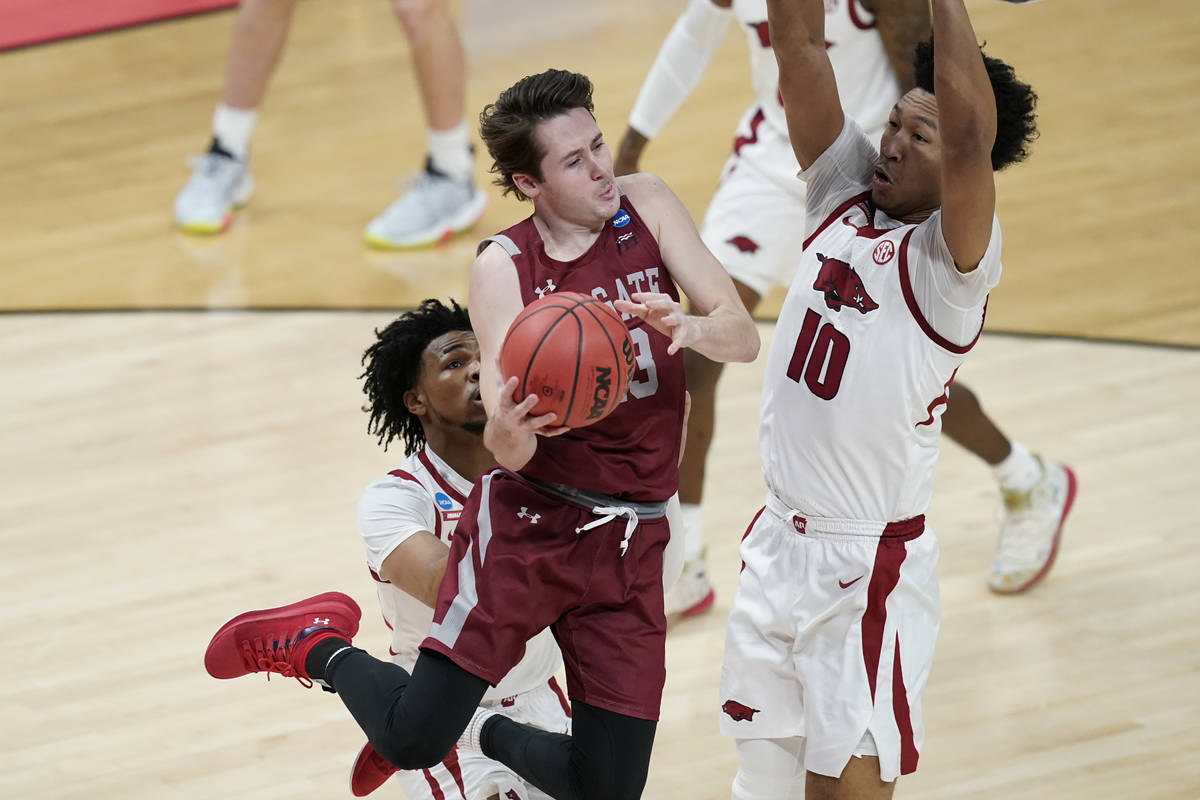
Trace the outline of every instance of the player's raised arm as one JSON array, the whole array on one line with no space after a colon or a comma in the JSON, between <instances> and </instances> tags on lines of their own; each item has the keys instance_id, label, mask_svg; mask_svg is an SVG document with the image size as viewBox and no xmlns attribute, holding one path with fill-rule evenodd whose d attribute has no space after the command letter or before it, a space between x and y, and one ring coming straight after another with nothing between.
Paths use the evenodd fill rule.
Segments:
<instances>
[{"instance_id":1,"label":"player's raised arm","mask_svg":"<svg viewBox=\"0 0 1200 800\"><path fill-rule=\"evenodd\" d=\"M785 110L792 147L802 168L806 168L837 139L844 125L844 117L831 64L825 50L823 0L767 0L768 20L772 45L779 65L779 87Z\"/></svg>"},{"instance_id":2,"label":"player's raised arm","mask_svg":"<svg viewBox=\"0 0 1200 800\"><path fill-rule=\"evenodd\" d=\"M640 156L648 141L656 136L699 82L724 34L733 15L730 9L732 0L691 0L669 32L644 80L630 115L628 127L620 143L614 162L615 174L622 175L638 172Z\"/></svg>"},{"instance_id":3,"label":"player's raised arm","mask_svg":"<svg viewBox=\"0 0 1200 800\"><path fill-rule=\"evenodd\" d=\"M913 56L917 44L929 38L931 27L929 0L874 0L875 24L893 70L903 93L914 87Z\"/></svg>"},{"instance_id":4,"label":"player's raised arm","mask_svg":"<svg viewBox=\"0 0 1200 800\"><path fill-rule=\"evenodd\" d=\"M723 362L749 362L757 356L760 343L757 331L728 274L703 243L686 208L661 178L647 172L622 178L621 185L655 235L663 261L680 288L687 295L693 313L685 314L681 306L666 294L638 293L632 295L633 303L618 300L613 303L618 311L633 314L647 320L655 329L672 338L671 353L688 346L711 360Z\"/></svg>"},{"instance_id":5,"label":"player's raised arm","mask_svg":"<svg viewBox=\"0 0 1200 800\"><path fill-rule=\"evenodd\" d=\"M934 93L937 101L939 134L942 152L942 229L944 238L959 270L968 273L977 267L985 252L991 236L996 196L991 153L996 139L997 118L995 97L975 34L962 0L933 0L934 54Z\"/></svg>"},{"instance_id":6,"label":"player's raised arm","mask_svg":"<svg viewBox=\"0 0 1200 800\"><path fill-rule=\"evenodd\" d=\"M499 245L490 244L476 258L471 269L469 290L471 321L480 349L480 393L488 417L484 434L484 444L502 466L512 470L520 469L532 458L537 446L536 434L552 431L555 415L550 414L533 417L528 414L538 400L533 394L516 404L511 397L517 382L500 373L499 353L509 326L524 307L512 258Z\"/></svg>"}]
</instances>

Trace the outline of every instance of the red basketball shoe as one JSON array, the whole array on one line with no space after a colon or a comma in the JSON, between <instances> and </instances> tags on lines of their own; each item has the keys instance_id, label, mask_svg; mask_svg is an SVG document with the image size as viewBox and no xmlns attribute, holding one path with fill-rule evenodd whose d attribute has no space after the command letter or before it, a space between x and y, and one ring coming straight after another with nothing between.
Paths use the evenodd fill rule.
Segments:
<instances>
[{"instance_id":1,"label":"red basketball shoe","mask_svg":"<svg viewBox=\"0 0 1200 800\"><path fill-rule=\"evenodd\" d=\"M205 654L205 667L210 675L219 679L228 679L259 671L294 677L304 686L312 687L312 681L305 669L305 659L315 643L332 636L351 640L358 630L362 611L353 599L341 592L328 592L286 606L243 613L226 622L211 639Z\"/></svg>"},{"instance_id":2,"label":"red basketball shoe","mask_svg":"<svg viewBox=\"0 0 1200 800\"><path fill-rule=\"evenodd\" d=\"M360 751L352 769L350 784L353 795L357 797L363 797L368 795L384 784L390 776L399 770L375 751L368 741Z\"/></svg>"}]
</instances>

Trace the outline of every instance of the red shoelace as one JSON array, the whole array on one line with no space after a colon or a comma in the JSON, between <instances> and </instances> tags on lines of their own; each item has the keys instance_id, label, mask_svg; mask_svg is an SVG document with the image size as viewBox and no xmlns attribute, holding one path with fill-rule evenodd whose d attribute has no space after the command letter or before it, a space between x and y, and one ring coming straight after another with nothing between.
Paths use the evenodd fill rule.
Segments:
<instances>
[{"instance_id":1,"label":"red shoelace","mask_svg":"<svg viewBox=\"0 0 1200 800\"><path fill-rule=\"evenodd\" d=\"M293 640L289 637L283 638L282 642L276 637L272 637L270 648L265 647L263 639L242 640L242 657L247 667L253 671L266 671L268 675L272 672L295 679L306 688L310 688L314 685L310 679L298 673L292 663Z\"/></svg>"}]
</instances>

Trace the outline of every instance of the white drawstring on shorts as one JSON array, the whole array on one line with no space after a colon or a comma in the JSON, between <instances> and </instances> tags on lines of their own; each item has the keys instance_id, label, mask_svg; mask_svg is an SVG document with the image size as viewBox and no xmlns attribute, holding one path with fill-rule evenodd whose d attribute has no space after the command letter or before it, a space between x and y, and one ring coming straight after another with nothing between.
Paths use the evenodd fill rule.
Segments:
<instances>
[{"instance_id":1,"label":"white drawstring on shorts","mask_svg":"<svg viewBox=\"0 0 1200 800\"><path fill-rule=\"evenodd\" d=\"M581 527L575 529L575 533L581 533L612 521L618 517L626 517L626 527L624 537L620 544L621 558L626 554L630 540L639 521L635 510L627 506L596 506L592 508L592 513L600 515L598 518Z\"/></svg>"}]
</instances>

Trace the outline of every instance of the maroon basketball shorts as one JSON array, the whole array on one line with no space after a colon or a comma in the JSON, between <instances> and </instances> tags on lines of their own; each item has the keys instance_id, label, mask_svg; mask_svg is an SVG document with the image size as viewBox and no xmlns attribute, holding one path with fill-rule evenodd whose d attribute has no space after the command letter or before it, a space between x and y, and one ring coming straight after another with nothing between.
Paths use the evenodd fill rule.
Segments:
<instances>
[{"instance_id":1,"label":"maroon basketball shorts","mask_svg":"<svg viewBox=\"0 0 1200 800\"><path fill-rule=\"evenodd\" d=\"M647 720L657 720L665 677L665 622L662 578L663 552L670 535L664 503L644 505L591 496L550 493L507 471L495 470L482 476L469 497L455 532L430 634L421 646L442 653L463 668L495 685L522 657L527 640L549 625L563 653L570 698L607 710Z\"/></svg>"}]
</instances>

